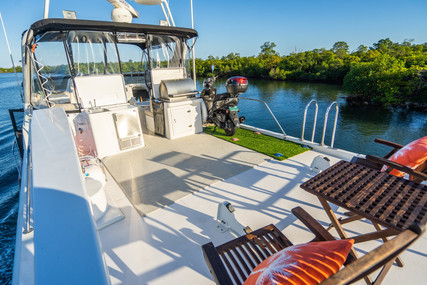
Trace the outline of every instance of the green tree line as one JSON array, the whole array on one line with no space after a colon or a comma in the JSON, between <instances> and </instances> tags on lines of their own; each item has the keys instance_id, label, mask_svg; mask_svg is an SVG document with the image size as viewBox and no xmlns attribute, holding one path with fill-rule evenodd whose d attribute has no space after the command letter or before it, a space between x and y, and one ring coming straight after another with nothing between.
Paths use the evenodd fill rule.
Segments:
<instances>
[{"instance_id":1,"label":"green tree line","mask_svg":"<svg viewBox=\"0 0 427 285\"><path fill-rule=\"evenodd\" d=\"M221 76L242 75L248 77L276 80L290 80L320 82L343 84L344 88L355 95L364 97L375 102L386 103L416 102L427 103L427 43L419 44L413 44L410 40L402 43L395 43L388 38L379 40L370 47L360 45L356 51L350 52L348 44L342 41L336 42L331 49L315 49L311 51L295 52L282 57L275 49L276 45L272 42L267 42L262 45L260 53L256 56L244 57L237 53L232 53L222 58L210 56L205 60L196 59L196 74L201 77L207 77L211 75L211 66L215 65L215 74Z\"/></svg>"},{"instance_id":2,"label":"green tree line","mask_svg":"<svg viewBox=\"0 0 427 285\"><path fill-rule=\"evenodd\" d=\"M10 73L14 72L13 68L1 68L0 66L0 73ZM16 68L16 72L22 72L22 68L21 66L17 66Z\"/></svg>"}]
</instances>

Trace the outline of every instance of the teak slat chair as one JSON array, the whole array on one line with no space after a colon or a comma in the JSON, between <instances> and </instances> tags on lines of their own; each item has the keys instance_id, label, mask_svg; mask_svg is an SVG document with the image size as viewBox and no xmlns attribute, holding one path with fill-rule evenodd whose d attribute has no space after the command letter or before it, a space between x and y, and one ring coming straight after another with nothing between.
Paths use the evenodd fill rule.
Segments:
<instances>
[{"instance_id":1,"label":"teak slat chair","mask_svg":"<svg viewBox=\"0 0 427 285\"><path fill-rule=\"evenodd\" d=\"M372 155L367 155L365 159L359 158L355 158L352 162L356 163L375 169L380 170L384 165L388 166L387 173L395 169L406 173L410 175L412 180L419 183L423 181L427 181L427 161L415 169L410 168L401 164L388 160L391 156L404 146L396 143L381 139L375 139L374 142L394 148L388 154L383 157Z\"/></svg>"},{"instance_id":2,"label":"teak slat chair","mask_svg":"<svg viewBox=\"0 0 427 285\"><path fill-rule=\"evenodd\" d=\"M272 224L216 247L210 242L202 246L202 249L206 263L212 275L215 282L222 285L235 284L242 284L257 265L270 256L293 244ZM346 267L322 282L322 285L350 284L368 276L370 274L380 268L383 267L376 279L372 284L380 284L393 263L396 257L412 244L424 231L420 226L414 226L401 233L395 238L386 242L376 249L368 253L361 258L356 260L350 254L345 263ZM323 241L334 240L334 237L301 207L292 209L292 213L308 227L310 231L314 233L316 237L313 241Z\"/></svg>"}]
</instances>

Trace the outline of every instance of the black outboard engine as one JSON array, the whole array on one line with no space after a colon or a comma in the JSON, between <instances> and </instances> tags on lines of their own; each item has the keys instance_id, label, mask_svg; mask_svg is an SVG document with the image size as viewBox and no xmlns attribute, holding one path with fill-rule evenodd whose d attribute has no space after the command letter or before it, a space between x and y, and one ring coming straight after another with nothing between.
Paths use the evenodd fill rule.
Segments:
<instances>
[{"instance_id":1,"label":"black outboard engine","mask_svg":"<svg viewBox=\"0 0 427 285\"><path fill-rule=\"evenodd\" d=\"M238 114L239 110L237 106L239 101L238 96L246 91L248 86L248 80L244 77L237 76L229 78L226 82L227 93L220 94L216 94L216 89L212 87L215 80L214 76L205 80L204 85L205 89L202 90L201 97L203 98L208 110L208 114L207 123L215 123L215 130L217 126L225 131L226 135L233 136L240 124L244 122L245 118L241 117L239 118Z\"/></svg>"}]
</instances>

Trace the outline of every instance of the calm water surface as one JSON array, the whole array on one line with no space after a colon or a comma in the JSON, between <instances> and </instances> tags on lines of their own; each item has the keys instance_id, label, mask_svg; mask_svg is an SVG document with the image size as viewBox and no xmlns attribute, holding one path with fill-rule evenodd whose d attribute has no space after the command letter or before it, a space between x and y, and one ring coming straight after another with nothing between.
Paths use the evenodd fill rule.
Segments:
<instances>
[{"instance_id":1,"label":"calm water surface","mask_svg":"<svg viewBox=\"0 0 427 285\"><path fill-rule=\"evenodd\" d=\"M335 100L339 106L339 112L334 147L344 149L358 153L366 154L385 155L390 149L373 142L376 137L396 142L404 145L416 139L427 135L427 114L420 111L411 111L404 109L389 109L376 106L351 106L342 98L348 95L340 86L327 84L271 81L250 79L247 93L240 95L244 97L258 99L265 101L273 112L286 133L288 135L300 138L302 131L302 125L305 106L313 99L317 100L319 108L314 142L320 142L322 134L326 109ZM280 130L264 105L258 102L244 100L240 100L239 105L241 112L246 118L246 123L254 126L279 132ZM305 135L305 139L311 139L314 114L314 104L308 109ZM335 113L335 106L330 111L325 140L325 144L330 145ZM215 85L219 92L225 92L225 79L218 79Z\"/></svg>"},{"instance_id":2,"label":"calm water surface","mask_svg":"<svg viewBox=\"0 0 427 285\"><path fill-rule=\"evenodd\" d=\"M349 106L341 97L347 95L339 86L323 84L265 81L261 80L250 80L250 85L243 97L265 100L270 107L288 135L300 137L304 109L309 100L316 99L319 105L319 113L315 141L320 143L325 111L331 102L337 101L340 109L335 143L335 147L345 149L359 153L383 155L387 153L388 149L373 143L374 138L382 138L404 144L423 136L427 135L427 115L421 112L396 109L388 109L369 106ZM8 112L8 109L21 107L19 91L13 74L0 74L0 211L0 284L7 284L11 282L18 204L18 174L11 151L14 138ZM262 103L241 100L239 105L241 112L247 119L247 124L279 132L280 130ZM308 114L306 134L305 138L310 139L311 135L314 111L314 106ZM329 134L325 140L326 144L330 144L330 133L335 112L333 108L330 115L330 123L327 128ZM215 84L219 92L225 92L225 79L219 79ZM201 90L202 80L198 80L198 89Z\"/></svg>"},{"instance_id":3,"label":"calm water surface","mask_svg":"<svg viewBox=\"0 0 427 285\"><path fill-rule=\"evenodd\" d=\"M19 90L15 78L14 74L0 74L0 284L9 284L12 274L12 267L14 251L16 227L16 223L18 207L18 173L14 159L11 151L14 138L9 116L8 109L18 108L22 107L19 94ZM15 154L19 160L19 154L17 151Z\"/></svg>"}]
</instances>

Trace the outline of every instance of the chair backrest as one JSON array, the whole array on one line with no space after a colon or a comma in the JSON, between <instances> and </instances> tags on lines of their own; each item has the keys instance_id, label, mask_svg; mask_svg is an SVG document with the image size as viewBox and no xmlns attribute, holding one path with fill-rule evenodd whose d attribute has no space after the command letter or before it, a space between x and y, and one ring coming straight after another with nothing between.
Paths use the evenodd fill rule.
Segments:
<instances>
[{"instance_id":1,"label":"chair backrest","mask_svg":"<svg viewBox=\"0 0 427 285\"><path fill-rule=\"evenodd\" d=\"M293 244L273 225L270 225L235 239L222 245L215 247L211 242L202 246L203 253L207 264L214 279L217 284L242 284L257 265L273 254ZM424 228L417 225L413 225L407 230L401 233L393 239L386 242L379 247L349 264L343 269L322 282L322 285L348 284L364 278L384 265L385 269L380 272L377 278L379 284L382 280L396 257L405 250L423 234ZM301 219L301 214L308 217L308 221L301 220L306 226L310 222L309 228L316 236L316 241L329 240L329 233L300 207L298 207L299 214L295 216ZM291 211L295 214L295 208Z\"/></svg>"},{"instance_id":2,"label":"chair backrest","mask_svg":"<svg viewBox=\"0 0 427 285\"><path fill-rule=\"evenodd\" d=\"M78 76L74 78L79 98L83 108L88 108L96 106L102 106L126 103L127 101L124 82L123 75L119 74L112 75L88 76Z\"/></svg>"},{"instance_id":3,"label":"chair backrest","mask_svg":"<svg viewBox=\"0 0 427 285\"><path fill-rule=\"evenodd\" d=\"M262 228L228 242L215 248L212 243L204 244L202 248L206 261L217 284L242 284L247 278L255 267L265 259L287 247L292 246L292 243L272 224ZM224 274L221 272L227 272L230 274Z\"/></svg>"}]
</instances>

